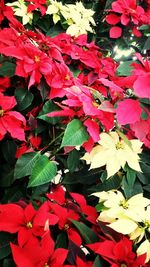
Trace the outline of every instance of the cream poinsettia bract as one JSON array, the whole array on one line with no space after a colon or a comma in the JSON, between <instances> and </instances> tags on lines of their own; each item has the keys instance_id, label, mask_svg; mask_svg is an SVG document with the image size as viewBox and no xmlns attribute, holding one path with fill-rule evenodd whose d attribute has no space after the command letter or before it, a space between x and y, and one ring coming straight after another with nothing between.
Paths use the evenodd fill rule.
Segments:
<instances>
[{"instance_id":1,"label":"cream poinsettia bract","mask_svg":"<svg viewBox=\"0 0 150 267\"><path fill-rule=\"evenodd\" d=\"M62 3L55 0L51 0L49 5L48 6L48 10L47 8L46 14L53 15L53 21L55 24L59 21L61 21L62 17L63 17L65 21L65 25L68 26L66 33L71 35L72 36L78 36L81 34L85 34L88 32L93 32L91 25L95 26L95 22L93 18L94 12L94 11L90 9L86 9L83 5L82 2L78 2L75 4L69 4L63 5Z\"/></svg>"},{"instance_id":2,"label":"cream poinsettia bract","mask_svg":"<svg viewBox=\"0 0 150 267\"><path fill-rule=\"evenodd\" d=\"M142 193L135 195L128 199L126 199L120 191L114 190L99 192L91 194L99 198L99 203L103 204L102 210L97 220L108 223L108 227L112 228L115 231L124 235L128 235L133 242L138 245L137 252L138 256L146 253L146 262L150 261L150 242L148 238L150 234L150 199L144 197Z\"/></svg>"},{"instance_id":3,"label":"cream poinsettia bract","mask_svg":"<svg viewBox=\"0 0 150 267\"><path fill-rule=\"evenodd\" d=\"M121 167L124 168L125 164L128 163L129 167L135 170L136 171L141 172L141 170L139 162L140 159L138 154L141 153L142 149L141 150L142 143L138 139L134 139L129 141L130 145L122 139L121 140L117 132L113 131L108 134L109 133L101 133L100 135L100 139L99 144L94 147L90 153L86 153L82 158L82 159L86 160L87 164L91 164L91 169L96 168L98 168L106 165L107 174L107 178L111 177L121 169Z\"/></svg>"},{"instance_id":4,"label":"cream poinsettia bract","mask_svg":"<svg viewBox=\"0 0 150 267\"><path fill-rule=\"evenodd\" d=\"M27 25L25 24L29 23L31 24L33 19L33 15L32 13L27 11L28 8L27 5L26 6L24 0L19 0L11 3L8 3L7 5L12 7L14 11L14 14L17 16L22 17L22 21L23 25Z\"/></svg>"}]
</instances>

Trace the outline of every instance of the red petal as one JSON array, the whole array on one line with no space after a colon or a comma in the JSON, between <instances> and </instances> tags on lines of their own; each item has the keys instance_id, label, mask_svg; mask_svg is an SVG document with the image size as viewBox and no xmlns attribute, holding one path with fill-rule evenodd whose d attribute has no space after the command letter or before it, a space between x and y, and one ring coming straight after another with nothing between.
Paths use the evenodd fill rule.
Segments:
<instances>
[{"instance_id":1,"label":"red petal","mask_svg":"<svg viewBox=\"0 0 150 267\"><path fill-rule=\"evenodd\" d=\"M0 52L6 56L14 57L18 59L22 59L24 55L23 51L22 49L17 47L16 49L16 46L12 46L10 47L9 45L8 47L2 48L1 47Z\"/></svg>"},{"instance_id":2,"label":"red petal","mask_svg":"<svg viewBox=\"0 0 150 267\"><path fill-rule=\"evenodd\" d=\"M4 128L5 127L12 137L22 141L25 141L25 135L24 130L22 126L22 122L21 122L14 117L13 116L9 116L9 112L7 116L7 114L1 118Z\"/></svg>"},{"instance_id":3,"label":"red petal","mask_svg":"<svg viewBox=\"0 0 150 267\"><path fill-rule=\"evenodd\" d=\"M4 96L1 92L0 95L0 107L5 111L11 110L17 103L15 97L13 96Z\"/></svg>"},{"instance_id":4,"label":"red petal","mask_svg":"<svg viewBox=\"0 0 150 267\"><path fill-rule=\"evenodd\" d=\"M141 37L142 35L142 34L135 26L132 31L133 34L137 37Z\"/></svg>"},{"instance_id":5,"label":"red petal","mask_svg":"<svg viewBox=\"0 0 150 267\"><path fill-rule=\"evenodd\" d=\"M27 206L24 211L25 219L26 217L26 222L32 222L34 217L35 216L37 212L33 207L31 203L28 205Z\"/></svg>"},{"instance_id":6,"label":"red petal","mask_svg":"<svg viewBox=\"0 0 150 267\"><path fill-rule=\"evenodd\" d=\"M82 242L82 240L80 236L75 229L71 228L70 227L67 231L68 235L68 238L73 241L76 245L81 246Z\"/></svg>"},{"instance_id":7,"label":"red petal","mask_svg":"<svg viewBox=\"0 0 150 267\"><path fill-rule=\"evenodd\" d=\"M37 267L32 263L31 258L30 260L27 254L26 256L26 254L23 250L23 249L15 245L11 244L11 248L13 256L13 258L17 266L18 267Z\"/></svg>"},{"instance_id":8,"label":"red petal","mask_svg":"<svg viewBox=\"0 0 150 267\"><path fill-rule=\"evenodd\" d=\"M113 92L123 92L123 89L117 85L115 83L104 78L100 78L99 80L106 86L108 86L112 91Z\"/></svg>"},{"instance_id":9,"label":"red petal","mask_svg":"<svg viewBox=\"0 0 150 267\"><path fill-rule=\"evenodd\" d=\"M110 34L110 38L117 38L121 37L122 33L122 28L118 27L119 26L115 26L110 29L110 33L108 34Z\"/></svg>"},{"instance_id":10,"label":"red petal","mask_svg":"<svg viewBox=\"0 0 150 267\"><path fill-rule=\"evenodd\" d=\"M58 185L56 188L52 188L52 192L50 192L50 193L46 195L50 200L55 201L59 204L60 204L60 205L65 203L65 192L62 186Z\"/></svg>"},{"instance_id":11,"label":"red petal","mask_svg":"<svg viewBox=\"0 0 150 267\"><path fill-rule=\"evenodd\" d=\"M50 117L54 117L58 116L62 117L63 116L72 117L76 114L75 113L73 110L69 109L64 109L66 110L54 111L50 113L46 114L46 116Z\"/></svg>"},{"instance_id":12,"label":"red petal","mask_svg":"<svg viewBox=\"0 0 150 267\"><path fill-rule=\"evenodd\" d=\"M122 14L121 18L121 22L123 25L127 25L130 21L130 20L129 16L128 16L124 14Z\"/></svg>"},{"instance_id":13,"label":"red petal","mask_svg":"<svg viewBox=\"0 0 150 267\"><path fill-rule=\"evenodd\" d=\"M134 88L135 92L139 97L144 98L150 98L150 75L148 74L144 76L139 76L134 83L133 88Z\"/></svg>"},{"instance_id":14,"label":"red petal","mask_svg":"<svg viewBox=\"0 0 150 267\"><path fill-rule=\"evenodd\" d=\"M0 120L0 139L1 141L4 137L6 133L7 132L2 123L1 118Z\"/></svg>"},{"instance_id":15,"label":"red petal","mask_svg":"<svg viewBox=\"0 0 150 267\"><path fill-rule=\"evenodd\" d=\"M140 121L140 117L142 112L142 107L141 109L140 104L138 100L128 99L127 99L118 103L118 106L116 110L116 116L119 124L121 125L132 124L138 121Z\"/></svg>"},{"instance_id":16,"label":"red petal","mask_svg":"<svg viewBox=\"0 0 150 267\"><path fill-rule=\"evenodd\" d=\"M120 17L115 14L110 14L106 16L106 20L108 24L115 25L120 22Z\"/></svg>"},{"instance_id":17,"label":"red petal","mask_svg":"<svg viewBox=\"0 0 150 267\"><path fill-rule=\"evenodd\" d=\"M66 259L68 252L68 250L61 248L59 248L55 250L51 258L51 262L52 261L50 265L51 267L55 266L53 267L56 267L58 263L58 265L63 265L63 264Z\"/></svg>"},{"instance_id":18,"label":"red petal","mask_svg":"<svg viewBox=\"0 0 150 267\"><path fill-rule=\"evenodd\" d=\"M5 205L0 205L0 231L4 231L12 233L14 233L18 231L23 223L24 223L24 214L23 209L19 206L15 204L3 204Z\"/></svg>"},{"instance_id":19,"label":"red petal","mask_svg":"<svg viewBox=\"0 0 150 267\"><path fill-rule=\"evenodd\" d=\"M87 119L84 123L84 124L87 128L88 131L90 135L94 141L94 142L98 142L100 138L99 136L100 132L100 130L98 124L94 121L90 119Z\"/></svg>"}]
</instances>

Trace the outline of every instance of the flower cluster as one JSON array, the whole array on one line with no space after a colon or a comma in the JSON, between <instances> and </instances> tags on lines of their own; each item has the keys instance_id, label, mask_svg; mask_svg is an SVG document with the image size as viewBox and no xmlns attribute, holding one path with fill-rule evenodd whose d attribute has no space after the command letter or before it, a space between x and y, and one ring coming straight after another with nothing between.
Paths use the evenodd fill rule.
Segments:
<instances>
[{"instance_id":1,"label":"flower cluster","mask_svg":"<svg viewBox=\"0 0 150 267\"><path fill-rule=\"evenodd\" d=\"M142 25L150 25L149 10L144 11L146 10L139 5L137 5L137 1L135 0L117 0L112 3L112 8L109 12L111 13L106 16L106 22L111 25L113 25L111 29L110 30L110 37L113 38L119 38L122 34L122 28L120 25L124 26L128 26L132 28L132 32L135 36L139 37L141 36L141 32L138 28Z\"/></svg>"},{"instance_id":2,"label":"flower cluster","mask_svg":"<svg viewBox=\"0 0 150 267\"><path fill-rule=\"evenodd\" d=\"M75 266L73 265L64 265L64 263L67 259L67 256L71 247L69 249L69 242L80 248L82 243L82 239L73 222L78 222L82 220L81 217L84 216L86 220L94 224L97 214L95 208L87 205L86 201L82 195L74 193L71 193L67 199L65 196L65 191L61 186L57 187L47 195L47 199L44 204L36 203L37 208L35 209L32 204L28 204L22 201L20 203L0 205L0 231L3 231L11 233L17 233L17 240L15 243L11 242L11 248L14 260L17 266L36 266L40 267L45 266ZM67 244L68 249L64 249L64 243L61 248L57 237L61 239L61 233L63 234ZM90 262L84 263L85 262L78 258L77 263L82 264L79 266L92 266Z\"/></svg>"},{"instance_id":3,"label":"flower cluster","mask_svg":"<svg viewBox=\"0 0 150 267\"><path fill-rule=\"evenodd\" d=\"M97 220L105 222L110 224L108 226L116 231L125 235L129 235L130 239L134 241L135 244L138 244L137 253L139 255L146 253L146 262L149 262L150 258L150 244L149 240L150 226L150 200L146 198L141 194L138 194L128 199L125 198L121 192L116 190L117 191L111 191L105 192L105 191L98 193L94 193L92 194L99 198L99 202L103 204L102 211L99 216Z\"/></svg>"},{"instance_id":4,"label":"flower cluster","mask_svg":"<svg viewBox=\"0 0 150 267\"><path fill-rule=\"evenodd\" d=\"M37 267L107 267L149 267L150 261L150 208L149 191L150 157L149 153L150 145L150 71L148 30L149 20L149 0L144 1L112 1L112 9L108 10L111 1L82 1L30 0L7 1L1 0L0 5L0 150L0 260L0 266ZM127 46L133 51L132 55L115 57L116 47L122 49ZM140 29L144 34L140 41L136 38ZM110 39L106 22L113 26L110 31ZM129 26L133 30L134 38L128 31ZM114 41L113 38L120 37L122 33L124 37Z\"/></svg>"},{"instance_id":5,"label":"flower cluster","mask_svg":"<svg viewBox=\"0 0 150 267\"><path fill-rule=\"evenodd\" d=\"M86 160L87 164L91 163L91 168L97 168L106 165L106 169L108 174L108 178L113 175L119 171L121 167L124 168L126 163L133 169L137 171L141 171L141 169L139 163L140 157L139 159L138 153L141 153L141 147L142 143L139 140L135 139L129 141L129 144L124 141L124 140L119 138L119 135L115 132L111 131L109 134L105 133L101 133L100 135L100 139L99 144L94 147L90 153L86 153L82 159Z\"/></svg>"},{"instance_id":6,"label":"flower cluster","mask_svg":"<svg viewBox=\"0 0 150 267\"><path fill-rule=\"evenodd\" d=\"M12 7L15 15L22 18L22 21L23 25L30 24L32 24L34 15L33 11L39 9L42 15L42 16L47 15L52 15L54 24L56 24L59 20L67 29L66 33L71 35L72 36L78 36L82 34L86 34L88 32L92 32L94 31L92 27L90 26L95 26L95 22L93 18L94 12L94 11L90 9L86 9L83 5L82 2L78 2L75 4L69 4L63 5L62 3L55 0L51 0L48 4L45 0L40 3L37 1L33 1L33 4L29 3L30 1L19 0L11 3L8 3L7 6Z\"/></svg>"}]
</instances>

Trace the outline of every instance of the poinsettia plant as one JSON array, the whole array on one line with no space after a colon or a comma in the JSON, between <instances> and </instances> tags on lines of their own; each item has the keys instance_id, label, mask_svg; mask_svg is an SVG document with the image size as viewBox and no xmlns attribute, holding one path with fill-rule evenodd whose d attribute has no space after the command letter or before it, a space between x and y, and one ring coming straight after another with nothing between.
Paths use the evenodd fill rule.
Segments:
<instances>
[{"instance_id":1,"label":"poinsettia plant","mask_svg":"<svg viewBox=\"0 0 150 267\"><path fill-rule=\"evenodd\" d=\"M110 267L150 267L150 176L150 66L149 55L150 34L149 30L150 20L150 0L137 1L132 0L83 1L31 0L6 1L0 0L0 151L0 164L1 168L0 189L0 265L6 267L72 267Z\"/></svg>"}]
</instances>

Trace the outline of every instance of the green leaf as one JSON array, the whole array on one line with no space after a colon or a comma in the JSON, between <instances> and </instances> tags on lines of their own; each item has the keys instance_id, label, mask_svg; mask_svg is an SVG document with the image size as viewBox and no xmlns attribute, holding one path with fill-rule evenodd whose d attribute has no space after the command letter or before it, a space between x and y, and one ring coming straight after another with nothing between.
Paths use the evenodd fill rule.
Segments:
<instances>
[{"instance_id":1,"label":"green leaf","mask_svg":"<svg viewBox=\"0 0 150 267\"><path fill-rule=\"evenodd\" d=\"M66 233L67 232L61 232L57 237L55 244L55 249L59 248L63 248L67 249L68 247L68 239Z\"/></svg>"},{"instance_id":2,"label":"green leaf","mask_svg":"<svg viewBox=\"0 0 150 267\"><path fill-rule=\"evenodd\" d=\"M111 4L115 1L113 0L107 0L106 2L105 9L110 9L111 8Z\"/></svg>"},{"instance_id":3,"label":"green leaf","mask_svg":"<svg viewBox=\"0 0 150 267\"><path fill-rule=\"evenodd\" d=\"M49 182L56 176L57 168L55 164L56 163L51 162L45 155L42 155L37 161L34 166L32 172L30 179L29 177L29 182L28 187L33 187L37 186L42 185Z\"/></svg>"},{"instance_id":4,"label":"green leaf","mask_svg":"<svg viewBox=\"0 0 150 267\"><path fill-rule=\"evenodd\" d=\"M121 185L122 179L123 178L118 175L116 173L115 175L111 177L104 182L95 186L90 187L88 190L88 191L90 194L95 192L108 191L114 189L118 189Z\"/></svg>"},{"instance_id":5,"label":"green leaf","mask_svg":"<svg viewBox=\"0 0 150 267\"><path fill-rule=\"evenodd\" d=\"M29 91L27 90L29 89L21 88L17 88L15 91L15 97L17 101L17 106L19 111L25 110L27 108L31 105L34 97L32 93Z\"/></svg>"},{"instance_id":6,"label":"green leaf","mask_svg":"<svg viewBox=\"0 0 150 267\"><path fill-rule=\"evenodd\" d=\"M36 162L41 155L39 154L41 153L31 152L30 153L26 153L21 156L17 161L15 167L14 178L17 179L30 175L31 175L32 171L33 168Z\"/></svg>"},{"instance_id":7,"label":"green leaf","mask_svg":"<svg viewBox=\"0 0 150 267\"><path fill-rule=\"evenodd\" d=\"M92 266L93 267L103 267L104 265L103 266L101 259L100 260L100 256L97 255L97 257L96 257L94 262Z\"/></svg>"},{"instance_id":8,"label":"green leaf","mask_svg":"<svg viewBox=\"0 0 150 267\"><path fill-rule=\"evenodd\" d=\"M58 23L54 25L55 26L50 27L46 34L48 36L54 37L63 32L65 31L63 30L61 25L59 24L61 23Z\"/></svg>"},{"instance_id":9,"label":"green leaf","mask_svg":"<svg viewBox=\"0 0 150 267\"><path fill-rule=\"evenodd\" d=\"M88 170L87 167L85 170L77 171L79 172L69 173L69 172L65 174L64 178L62 182L64 184L77 184L77 183L81 184L85 184L90 185L94 183L100 179L102 171L100 168Z\"/></svg>"},{"instance_id":10,"label":"green leaf","mask_svg":"<svg viewBox=\"0 0 150 267\"><path fill-rule=\"evenodd\" d=\"M10 62L4 62L4 64L3 62L1 66L0 64L0 75L3 76L11 77L14 76L15 72L16 66L14 63Z\"/></svg>"},{"instance_id":11,"label":"green leaf","mask_svg":"<svg viewBox=\"0 0 150 267\"><path fill-rule=\"evenodd\" d=\"M37 118L45 121L54 125L58 122L60 121L60 117L48 117L47 114L53 111L59 110L58 106L54 104L50 99L49 101L47 101L44 105L42 110L39 114Z\"/></svg>"},{"instance_id":12,"label":"green leaf","mask_svg":"<svg viewBox=\"0 0 150 267\"><path fill-rule=\"evenodd\" d=\"M3 267L16 267L16 266L13 260L11 259L4 259L3 263Z\"/></svg>"},{"instance_id":13,"label":"green leaf","mask_svg":"<svg viewBox=\"0 0 150 267\"><path fill-rule=\"evenodd\" d=\"M15 140L6 140L6 141L2 143L2 152L6 161L9 163L13 164L15 161L16 160L15 157L17 146L15 142L13 141Z\"/></svg>"},{"instance_id":14,"label":"green leaf","mask_svg":"<svg viewBox=\"0 0 150 267\"><path fill-rule=\"evenodd\" d=\"M50 21L49 16L42 16L44 17L40 17L38 21L36 22L36 26L41 27L39 28L43 30L42 31L46 32L44 33L48 32L51 27L51 25Z\"/></svg>"},{"instance_id":15,"label":"green leaf","mask_svg":"<svg viewBox=\"0 0 150 267\"><path fill-rule=\"evenodd\" d=\"M149 176L150 175L146 175L140 172L139 173L138 171L137 176L139 180L142 184L149 184L150 181Z\"/></svg>"},{"instance_id":16,"label":"green leaf","mask_svg":"<svg viewBox=\"0 0 150 267\"><path fill-rule=\"evenodd\" d=\"M1 176L0 183L0 187L8 187L13 184L14 180L14 166L11 166L7 164L3 164L3 166L1 168Z\"/></svg>"},{"instance_id":17,"label":"green leaf","mask_svg":"<svg viewBox=\"0 0 150 267\"><path fill-rule=\"evenodd\" d=\"M107 209L104 205L103 202L99 202L101 203L98 203L95 207L98 213L99 212L100 212L104 210L108 210Z\"/></svg>"},{"instance_id":18,"label":"green leaf","mask_svg":"<svg viewBox=\"0 0 150 267\"><path fill-rule=\"evenodd\" d=\"M80 222L70 219L70 220L73 224L78 230L83 238L87 244L93 243L99 241L99 239L95 232L90 228L84 224L85 223Z\"/></svg>"},{"instance_id":19,"label":"green leaf","mask_svg":"<svg viewBox=\"0 0 150 267\"><path fill-rule=\"evenodd\" d=\"M133 187L131 189L130 185L129 185L126 177L125 176L122 182L122 187L124 191L126 198L130 198L135 195L141 193L143 193L143 190L141 184L137 181L135 182Z\"/></svg>"},{"instance_id":20,"label":"green leaf","mask_svg":"<svg viewBox=\"0 0 150 267\"><path fill-rule=\"evenodd\" d=\"M74 150L70 152L67 160L68 170L69 168L70 172L74 172L77 167L79 162L79 156L80 158L79 150L78 152L75 148Z\"/></svg>"},{"instance_id":21,"label":"green leaf","mask_svg":"<svg viewBox=\"0 0 150 267\"><path fill-rule=\"evenodd\" d=\"M150 192L150 185L147 185L143 187L144 190Z\"/></svg>"},{"instance_id":22,"label":"green leaf","mask_svg":"<svg viewBox=\"0 0 150 267\"><path fill-rule=\"evenodd\" d=\"M117 69L117 75L120 76L127 76L131 75L131 71L133 68L133 67L129 65L134 62L132 61L126 61L122 63L122 65L121 63Z\"/></svg>"},{"instance_id":23,"label":"green leaf","mask_svg":"<svg viewBox=\"0 0 150 267\"><path fill-rule=\"evenodd\" d=\"M150 50L150 36L146 41L143 48L143 52L145 50Z\"/></svg>"},{"instance_id":24,"label":"green leaf","mask_svg":"<svg viewBox=\"0 0 150 267\"><path fill-rule=\"evenodd\" d=\"M147 112L144 110L142 110L141 119L146 120L147 120L149 116Z\"/></svg>"},{"instance_id":25,"label":"green leaf","mask_svg":"<svg viewBox=\"0 0 150 267\"><path fill-rule=\"evenodd\" d=\"M126 167L127 175L126 175L128 186L129 184L130 189L132 189L134 185L136 178L136 171L133 170L127 166Z\"/></svg>"},{"instance_id":26,"label":"green leaf","mask_svg":"<svg viewBox=\"0 0 150 267\"><path fill-rule=\"evenodd\" d=\"M82 145L85 141L87 141L89 137L87 132L81 121L77 119L74 119L68 124L66 129L64 135L61 145L61 147L68 146L78 146Z\"/></svg>"},{"instance_id":27,"label":"green leaf","mask_svg":"<svg viewBox=\"0 0 150 267\"><path fill-rule=\"evenodd\" d=\"M72 72L74 77L76 77L81 73L81 69L80 71L79 69L72 66L69 66L70 71Z\"/></svg>"},{"instance_id":28,"label":"green leaf","mask_svg":"<svg viewBox=\"0 0 150 267\"><path fill-rule=\"evenodd\" d=\"M10 245L10 241L14 240L13 239L13 236L11 234L4 232L0 232L0 260L4 258L10 254L11 252Z\"/></svg>"}]
</instances>

